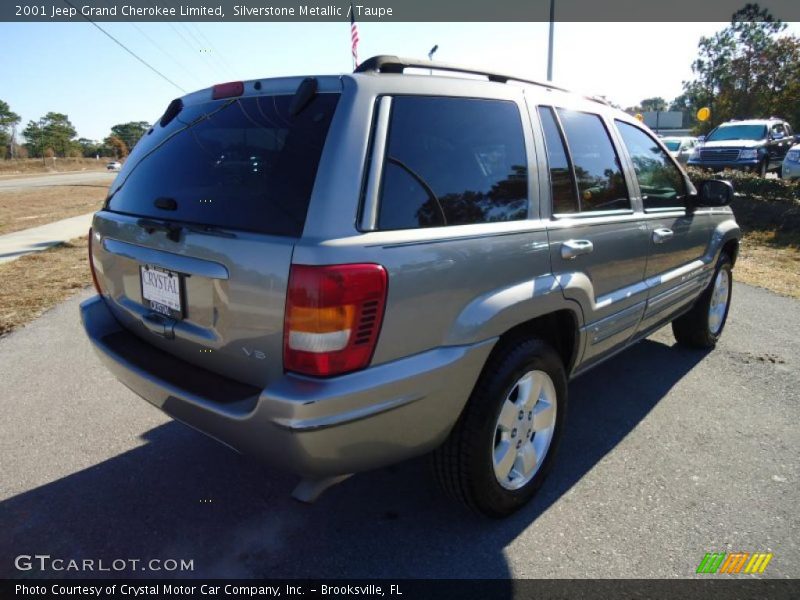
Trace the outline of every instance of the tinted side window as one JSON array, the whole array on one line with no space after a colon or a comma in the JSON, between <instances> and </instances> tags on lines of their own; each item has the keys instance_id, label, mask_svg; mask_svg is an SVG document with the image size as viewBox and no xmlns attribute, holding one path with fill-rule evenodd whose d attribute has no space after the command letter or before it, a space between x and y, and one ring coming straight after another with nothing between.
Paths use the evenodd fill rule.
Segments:
<instances>
[{"instance_id":1,"label":"tinted side window","mask_svg":"<svg viewBox=\"0 0 800 600\"><path fill-rule=\"evenodd\" d=\"M672 207L683 207L686 192L684 179L681 173L667 155L658 145L652 137L639 128L624 122L616 121L617 126L633 163L636 175L642 195L643 204L645 209Z\"/></svg>"},{"instance_id":2,"label":"tinted side window","mask_svg":"<svg viewBox=\"0 0 800 600\"><path fill-rule=\"evenodd\" d=\"M409 96L394 98L387 145L378 219L379 229L402 229L519 220L527 218L527 165L521 118L516 104L512 102L472 99Z\"/></svg>"},{"instance_id":3,"label":"tinted side window","mask_svg":"<svg viewBox=\"0 0 800 600\"><path fill-rule=\"evenodd\" d=\"M551 107L539 107L538 110L542 124L545 140L550 175L553 213L572 213L579 211L577 196L564 143Z\"/></svg>"},{"instance_id":4,"label":"tinted side window","mask_svg":"<svg viewBox=\"0 0 800 600\"><path fill-rule=\"evenodd\" d=\"M630 204L620 163L605 127L598 115L562 109L558 109L558 114L562 124L570 151L578 187L581 211L630 209Z\"/></svg>"}]
</instances>

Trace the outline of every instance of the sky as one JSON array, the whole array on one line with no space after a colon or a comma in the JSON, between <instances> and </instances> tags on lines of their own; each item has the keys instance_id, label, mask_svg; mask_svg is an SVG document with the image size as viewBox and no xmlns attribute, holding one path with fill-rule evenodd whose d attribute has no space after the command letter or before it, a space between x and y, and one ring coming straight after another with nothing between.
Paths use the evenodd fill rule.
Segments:
<instances>
[{"instance_id":1,"label":"sky","mask_svg":"<svg viewBox=\"0 0 800 600\"><path fill-rule=\"evenodd\" d=\"M89 23L0 23L0 38L7 53L0 63L0 95L22 119L21 127L51 111L67 114L81 137L100 140L107 136L112 125L129 121L155 121L172 99L185 93L156 75ZM226 81L286 75L341 73L352 71L349 23L114 23L99 23L102 27L186 92ZM623 106L631 106L648 97L661 96L669 101L682 91L682 81L692 78L691 67L700 37L721 30L726 23L559 23L555 24L554 83L592 95L602 95ZM382 53L424 58L432 46L439 44L435 59L496 70L540 80L546 80L548 23L406 23L360 22L359 59ZM800 23L790 23L787 32L800 35Z\"/></svg>"}]
</instances>

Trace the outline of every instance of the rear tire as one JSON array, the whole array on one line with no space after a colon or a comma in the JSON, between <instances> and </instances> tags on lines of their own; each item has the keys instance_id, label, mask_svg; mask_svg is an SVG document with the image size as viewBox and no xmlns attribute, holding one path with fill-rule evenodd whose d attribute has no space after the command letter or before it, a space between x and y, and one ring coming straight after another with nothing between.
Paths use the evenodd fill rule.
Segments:
<instances>
[{"instance_id":1,"label":"rear tire","mask_svg":"<svg viewBox=\"0 0 800 600\"><path fill-rule=\"evenodd\" d=\"M530 501L542 484L551 467L561 437L567 406L567 381L564 366L559 356L551 346L538 339L516 339L494 352L482 373L461 416L445 443L432 454L432 462L435 475L445 492L482 514L496 518L508 516Z\"/></svg>"},{"instance_id":2,"label":"rear tire","mask_svg":"<svg viewBox=\"0 0 800 600\"><path fill-rule=\"evenodd\" d=\"M674 335L678 343L688 347L709 349L715 346L724 328L731 302L733 281L732 274L732 264L730 256L723 253L718 261L714 276L708 286L698 298L691 310L673 321L672 326Z\"/></svg>"}]
</instances>

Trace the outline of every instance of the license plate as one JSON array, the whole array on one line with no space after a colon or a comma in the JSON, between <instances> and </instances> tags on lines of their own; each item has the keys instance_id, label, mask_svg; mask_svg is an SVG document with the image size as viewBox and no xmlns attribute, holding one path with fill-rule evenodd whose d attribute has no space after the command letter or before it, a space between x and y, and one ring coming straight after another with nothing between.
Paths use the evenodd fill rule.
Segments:
<instances>
[{"instance_id":1,"label":"license plate","mask_svg":"<svg viewBox=\"0 0 800 600\"><path fill-rule=\"evenodd\" d=\"M140 265L141 286L143 301L151 310L170 317L179 319L183 317L183 304L181 279L179 274L174 272L151 265Z\"/></svg>"}]
</instances>

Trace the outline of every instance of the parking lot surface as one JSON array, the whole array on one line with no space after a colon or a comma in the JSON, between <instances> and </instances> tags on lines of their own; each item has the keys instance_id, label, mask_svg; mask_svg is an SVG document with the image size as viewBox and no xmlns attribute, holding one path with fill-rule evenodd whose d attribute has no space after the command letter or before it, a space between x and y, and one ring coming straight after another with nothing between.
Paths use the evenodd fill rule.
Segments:
<instances>
[{"instance_id":1,"label":"parking lot surface","mask_svg":"<svg viewBox=\"0 0 800 600\"><path fill-rule=\"evenodd\" d=\"M424 459L356 476L327 492L315 505L302 505L288 497L297 478L262 466L169 419L114 380L94 356L78 322L78 304L88 291L54 309L27 327L0 340L0 572L0 576L31 576L14 570L13 558L21 554L46 554L67 559L192 559L194 571L173 575L203 577L385 577L390 578L691 577L706 552L774 552L764 576L800 578L800 302L737 283L728 326L717 349L710 353L679 349L667 328L571 383L567 430L554 471L533 503L506 521L492 521L464 512L438 493ZM66 572L48 576L104 575ZM147 572L121 572L128 576L153 576Z\"/></svg>"}]
</instances>

